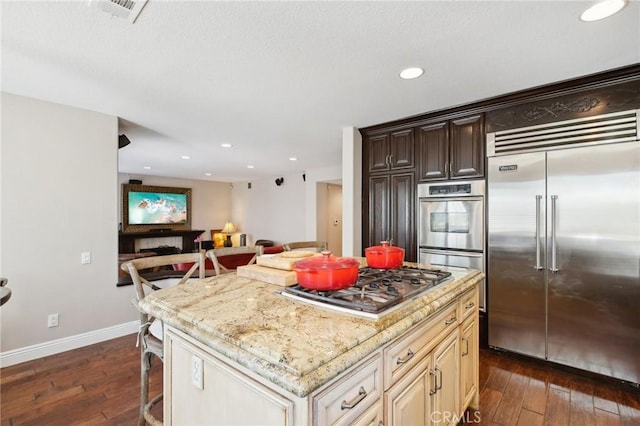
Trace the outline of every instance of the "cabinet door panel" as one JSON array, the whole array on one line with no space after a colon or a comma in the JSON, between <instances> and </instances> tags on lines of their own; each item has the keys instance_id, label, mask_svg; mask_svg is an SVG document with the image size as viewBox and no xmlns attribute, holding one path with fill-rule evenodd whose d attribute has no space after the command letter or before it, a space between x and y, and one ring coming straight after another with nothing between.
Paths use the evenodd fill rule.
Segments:
<instances>
[{"instance_id":1,"label":"cabinet door panel","mask_svg":"<svg viewBox=\"0 0 640 426\"><path fill-rule=\"evenodd\" d=\"M451 121L451 127L450 154L451 158L450 163L450 178L471 177L480 177L484 176L485 151L485 143L483 129L483 115L477 115Z\"/></svg>"},{"instance_id":2,"label":"cabinet door panel","mask_svg":"<svg viewBox=\"0 0 640 426\"><path fill-rule=\"evenodd\" d=\"M405 249L405 261L416 262L416 235L414 231L415 203L415 193L414 172L399 174L395 174L391 176L390 204L391 208L390 216L390 234L394 245L401 247Z\"/></svg>"},{"instance_id":3,"label":"cabinet door panel","mask_svg":"<svg viewBox=\"0 0 640 426\"><path fill-rule=\"evenodd\" d=\"M367 235L369 236L368 245L376 245L381 241L386 240L390 238L389 220L389 208L390 196L389 185L390 179L389 175L384 175L380 176L374 176L369 178L369 204L368 209L369 223Z\"/></svg>"},{"instance_id":4,"label":"cabinet door panel","mask_svg":"<svg viewBox=\"0 0 640 426\"><path fill-rule=\"evenodd\" d=\"M406 168L414 168L414 133L412 128L394 132L391 133L389 153L390 155L390 165L391 169Z\"/></svg>"},{"instance_id":5,"label":"cabinet door panel","mask_svg":"<svg viewBox=\"0 0 640 426\"><path fill-rule=\"evenodd\" d=\"M438 389L435 395L435 416L440 416L433 421L454 425L457 423L460 405L459 398L460 394L459 389L459 331L457 330L447 337L438 347L434 352L434 370L437 376L438 384Z\"/></svg>"},{"instance_id":6,"label":"cabinet door panel","mask_svg":"<svg viewBox=\"0 0 640 426\"><path fill-rule=\"evenodd\" d=\"M419 145L418 176L419 181L432 180L440 180L447 179L447 174L445 168L449 160L448 146L449 132L448 122L441 122L435 124L424 126L419 129L418 145Z\"/></svg>"},{"instance_id":7,"label":"cabinet door panel","mask_svg":"<svg viewBox=\"0 0 640 426\"><path fill-rule=\"evenodd\" d=\"M460 342L461 346L460 351L461 397L461 411L465 410L468 406L475 402L474 400L478 384L478 325L476 319L476 314L468 319L463 323Z\"/></svg>"},{"instance_id":8,"label":"cabinet door panel","mask_svg":"<svg viewBox=\"0 0 640 426\"><path fill-rule=\"evenodd\" d=\"M419 363L411 372L392 387L385 395L385 404L387 412L386 417L386 424L391 426L412 425L428 425L432 424L431 420L433 408L432 403L433 399L430 393L434 390L435 384L433 379L432 358L429 356Z\"/></svg>"},{"instance_id":9,"label":"cabinet door panel","mask_svg":"<svg viewBox=\"0 0 640 426\"><path fill-rule=\"evenodd\" d=\"M389 137L387 133L381 135L369 136L365 143L367 147L368 169L370 171L380 171L388 169L389 139Z\"/></svg>"}]
</instances>

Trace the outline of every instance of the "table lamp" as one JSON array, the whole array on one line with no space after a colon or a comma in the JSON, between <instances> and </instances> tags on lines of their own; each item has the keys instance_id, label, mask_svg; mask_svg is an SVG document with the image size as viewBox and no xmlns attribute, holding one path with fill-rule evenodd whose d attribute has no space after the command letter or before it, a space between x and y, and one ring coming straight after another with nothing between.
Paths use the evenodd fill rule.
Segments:
<instances>
[{"instance_id":1,"label":"table lamp","mask_svg":"<svg viewBox=\"0 0 640 426\"><path fill-rule=\"evenodd\" d=\"M231 233L237 232L233 224L229 221L224 225L224 226L221 232L226 234L226 239L224 242L224 247L230 247L232 246L231 237Z\"/></svg>"}]
</instances>

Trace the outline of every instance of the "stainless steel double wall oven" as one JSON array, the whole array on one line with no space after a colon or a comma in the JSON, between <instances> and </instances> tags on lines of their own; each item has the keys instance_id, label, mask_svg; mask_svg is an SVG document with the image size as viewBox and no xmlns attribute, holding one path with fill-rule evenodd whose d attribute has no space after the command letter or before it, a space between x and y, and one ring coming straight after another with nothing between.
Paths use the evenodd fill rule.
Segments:
<instances>
[{"instance_id":1,"label":"stainless steel double wall oven","mask_svg":"<svg viewBox=\"0 0 640 426\"><path fill-rule=\"evenodd\" d=\"M419 262L436 266L449 266L475 269L485 272L485 180L480 180L462 181L418 184L418 234ZM485 311L485 286L483 281L480 290L480 310Z\"/></svg>"}]
</instances>

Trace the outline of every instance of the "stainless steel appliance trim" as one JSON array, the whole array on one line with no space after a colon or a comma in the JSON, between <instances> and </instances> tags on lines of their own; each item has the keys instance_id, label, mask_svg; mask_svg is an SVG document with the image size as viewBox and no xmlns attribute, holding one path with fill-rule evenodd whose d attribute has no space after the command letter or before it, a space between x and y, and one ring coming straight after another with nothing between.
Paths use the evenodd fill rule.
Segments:
<instances>
[{"instance_id":1,"label":"stainless steel appliance trim","mask_svg":"<svg viewBox=\"0 0 640 426\"><path fill-rule=\"evenodd\" d=\"M456 197L461 197L484 196L486 185L485 180L470 180L464 181L449 182L427 183L422 183L418 184L417 195L419 199L424 199L429 198L429 199L445 197L447 198ZM448 195L446 194L430 195L430 188L434 187L456 186L470 184L470 193L464 194L457 193Z\"/></svg>"},{"instance_id":2,"label":"stainless steel appliance trim","mask_svg":"<svg viewBox=\"0 0 640 426\"><path fill-rule=\"evenodd\" d=\"M486 274L485 256L485 252L477 252L453 250L432 249L421 247L419 253L419 263L425 265L431 265L435 267L442 267L461 270L476 269ZM486 278L480 283L479 300L479 310L485 312L486 310ZM431 256L444 256L445 258L443 262L438 261L434 262L431 260ZM461 262L457 262L453 259L460 259L458 260L468 259L467 266L463 266Z\"/></svg>"},{"instance_id":3,"label":"stainless steel appliance trim","mask_svg":"<svg viewBox=\"0 0 640 426\"><path fill-rule=\"evenodd\" d=\"M573 147L625 142L638 140L640 133L640 110L630 110L626 111L526 127L502 131L494 132L487 135L487 157L513 153L543 151L565 148L569 146Z\"/></svg>"},{"instance_id":4,"label":"stainless steel appliance trim","mask_svg":"<svg viewBox=\"0 0 640 426\"><path fill-rule=\"evenodd\" d=\"M557 215L557 203L558 195L551 195L551 266L549 270L554 273L558 273L557 264L557 225L556 221Z\"/></svg>"},{"instance_id":5,"label":"stainless steel appliance trim","mask_svg":"<svg viewBox=\"0 0 640 426\"><path fill-rule=\"evenodd\" d=\"M541 205L542 195L536 195L536 232L535 236L536 240L536 261L535 270L542 270L543 268L541 264L541 240L540 242L541 234L540 226L541 212Z\"/></svg>"}]
</instances>

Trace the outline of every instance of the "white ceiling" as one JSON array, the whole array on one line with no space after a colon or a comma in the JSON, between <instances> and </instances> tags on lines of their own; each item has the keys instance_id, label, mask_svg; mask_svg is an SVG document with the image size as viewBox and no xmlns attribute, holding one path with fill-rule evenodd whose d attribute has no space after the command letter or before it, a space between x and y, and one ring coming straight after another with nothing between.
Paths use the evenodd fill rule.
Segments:
<instances>
[{"instance_id":1,"label":"white ceiling","mask_svg":"<svg viewBox=\"0 0 640 426\"><path fill-rule=\"evenodd\" d=\"M620 13L602 21L583 23L578 16L591 2L574 1L270 2L148 1L134 25L88 6L88 1L1 1L0 6L2 38L1 55L2 91L119 116L121 129L133 143L119 151L120 172L221 181L248 181L340 165L342 128L348 126L362 127L640 62L640 4L634 0ZM398 78L399 71L406 66L422 66L427 73L417 80L405 81ZM219 147L224 141L234 145L230 149Z\"/></svg>"}]
</instances>

